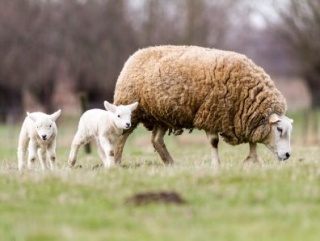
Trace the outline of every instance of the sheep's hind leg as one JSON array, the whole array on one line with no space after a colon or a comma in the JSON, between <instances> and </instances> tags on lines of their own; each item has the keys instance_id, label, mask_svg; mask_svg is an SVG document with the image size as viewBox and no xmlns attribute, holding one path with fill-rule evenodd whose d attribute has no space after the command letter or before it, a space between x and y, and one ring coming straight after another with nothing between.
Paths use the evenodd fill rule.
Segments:
<instances>
[{"instance_id":1,"label":"sheep's hind leg","mask_svg":"<svg viewBox=\"0 0 320 241\"><path fill-rule=\"evenodd\" d=\"M74 138L71 145L71 148L68 161L68 165L69 167L73 167L74 166L76 162L77 156L78 151L81 146L89 142L89 138L87 138L88 140L85 139L85 137L81 137L80 134L77 133Z\"/></svg>"},{"instance_id":2,"label":"sheep's hind leg","mask_svg":"<svg viewBox=\"0 0 320 241\"><path fill-rule=\"evenodd\" d=\"M212 148L211 153L211 163L214 168L215 168L219 167L220 163L220 161L218 153L218 148L219 138L218 134L214 133L213 134L208 132L206 132L206 134L210 142Z\"/></svg>"},{"instance_id":3,"label":"sheep's hind leg","mask_svg":"<svg viewBox=\"0 0 320 241\"><path fill-rule=\"evenodd\" d=\"M163 140L163 138L167 130L167 128L160 126L156 126L153 128L152 135L152 143L154 147L160 156L162 160L165 164L173 164L174 161L169 153Z\"/></svg>"}]
</instances>

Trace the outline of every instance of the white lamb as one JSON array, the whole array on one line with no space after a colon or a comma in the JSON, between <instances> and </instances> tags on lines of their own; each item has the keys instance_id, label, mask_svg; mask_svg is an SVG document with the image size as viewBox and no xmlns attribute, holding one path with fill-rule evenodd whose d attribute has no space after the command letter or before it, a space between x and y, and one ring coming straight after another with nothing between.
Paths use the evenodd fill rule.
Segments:
<instances>
[{"instance_id":1,"label":"white lamb","mask_svg":"<svg viewBox=\"0 0 320 241\"><path fill-rule=\"evenodd\" d=\"M129 105L121 105L117 106L105 101L104 104L106 110L96 109L88 110L81 116L77 132L72 142L68 163L69 167L73 167L77 158L77 153L81 145L85 144L94 139L97 145L98 153L103 162L104 166L108 168L115 164L114 157L114 148L117 144L118 140L124 129L129 129L131 126L131 113L138 107L138 102L135 102Z\"/></svg>"},{"instance_id":2,"label":"white lamb","mask_svg":"<svg viewBox=\"0 0 320 241\"><path fill-rule=\"evenodd\" d=\"M21 170L24 168L24 163L27 151L28 151L28 168L31 169L34 162L35 162L37 150L38 152L38 157L40 161L42 169L45 170L46 166L45 162L48 156L49 157L51 170L55 169L56 155L56 149L57 127L55 121L61 115L61 110L58 111L50 115L40 112L35 112L31 113L27 112L27 116L24 121L20 132L19 139L17 154L18 158L18 169Z\"/></svg>"}]
</instances>

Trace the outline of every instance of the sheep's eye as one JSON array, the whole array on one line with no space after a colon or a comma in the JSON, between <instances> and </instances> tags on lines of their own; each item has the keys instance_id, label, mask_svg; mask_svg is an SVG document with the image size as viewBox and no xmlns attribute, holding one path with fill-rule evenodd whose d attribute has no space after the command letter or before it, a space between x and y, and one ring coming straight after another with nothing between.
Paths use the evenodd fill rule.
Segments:
<instances>
[{"instance_id":1,"label":"sheep's eye","mask_svg":"<svg viewBox=\"0 0 320 241\"><path fill-rule=\"evenodd\" d=\"M118 115L116 116L119 118L122 116Z\"/></svg>"},{"instance_id":2,"label":"sheep's eye","mask_svg":"<svg viewBox=\"0 0 320 241\"><path fill-rule=\"evenodd\" d=\"M279 127L277 127L277 130L282 134L283 129Z\"/></svg>"}]
</instances>

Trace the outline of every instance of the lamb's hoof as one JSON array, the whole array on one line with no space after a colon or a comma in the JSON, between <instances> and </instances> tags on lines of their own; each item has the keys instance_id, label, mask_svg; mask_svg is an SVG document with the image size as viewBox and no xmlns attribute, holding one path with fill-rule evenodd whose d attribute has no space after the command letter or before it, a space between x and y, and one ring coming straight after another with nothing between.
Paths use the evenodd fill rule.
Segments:
<instances>
[{"instance_id":1,"label":"lamb's hoof","mask_svg":"<svg viewBox=\"0 0 320 241\"><path fill-rule=\"evenodd\" d=\"M69 165L68 166L67 168L71 170L72 169L81 169L82 167L83 166L79 164L77 165L71 165L73 166Z\"/></svg>"},{"instance_id":2,"label":"lamb's hoof","mask_svg":"<svg viewBox=\"0 0 320 241\"><path fill-rule=\"evenodd\" d=\"M103 167L103 164L98 164L94 166L93 165L92 170L93 170Z\"/></svg>"}]
</instances>

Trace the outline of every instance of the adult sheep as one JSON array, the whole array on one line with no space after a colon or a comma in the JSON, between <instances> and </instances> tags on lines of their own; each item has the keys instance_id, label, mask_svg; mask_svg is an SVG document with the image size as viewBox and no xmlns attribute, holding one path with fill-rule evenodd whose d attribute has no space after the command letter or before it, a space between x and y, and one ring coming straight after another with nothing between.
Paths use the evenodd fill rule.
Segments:
<instances>
[{"instance_id":1,"label":"adult sheep","mask_svg":"<svg viewBox=\"0 0 320 241\"><path fill-rule=\"evenodd\" d=\"M133 54L126 62L116 83L114 101L115 105L128 104L138 100L139 105L132 116L132 127L120 137L115 154L115 160L120 163L124 145L127 138L141 121L148 130L152 130L152 144L165 164L174 163L162 139L166 132L177 134L181 134L183 130L196 128L205 131L212 147L212 164L216 166L219 162L218 150L219 134L228 143L234 145L242 143L250 143L250 149L247 161L258 162L256 143L264 143L281 161L289 158L291 152L290 143L290 137L293 121L284 115L287 109L285 99L275 86L273 82L263 69L255 64L245 56L234 52L191 46L159 46L142 49Z\"/></svg>"}]
</instances>

